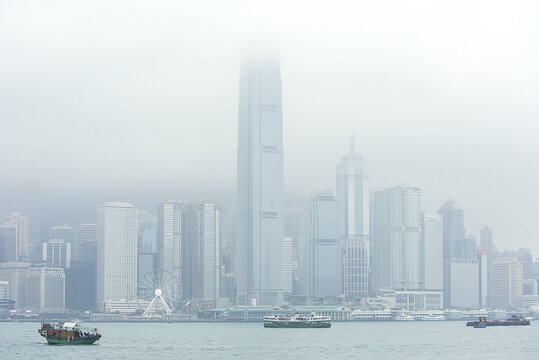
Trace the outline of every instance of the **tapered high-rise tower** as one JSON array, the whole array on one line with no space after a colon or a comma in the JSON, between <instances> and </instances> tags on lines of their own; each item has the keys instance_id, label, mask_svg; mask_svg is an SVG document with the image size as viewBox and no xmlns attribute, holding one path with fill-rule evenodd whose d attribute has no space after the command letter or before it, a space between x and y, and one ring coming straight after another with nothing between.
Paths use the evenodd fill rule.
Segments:
<instances>
[{"instance_id":1,"label":"tapered high-rise tower","mask_svg":"<svg viewBox=\"0 0 539 360\"><path fill-rule=\"evenodd\" d=\"M281 302L283 294L283 265L282 261L283 227L283 169L281 81L279 60L273 55L258 51L252 53L244 59L241 70L240 80L238 127L237 179L239 222L237 245L238 264L236 269L237 277L237 304L249 304L253 303L273 305Z\"/></svg>"}]
</instances>

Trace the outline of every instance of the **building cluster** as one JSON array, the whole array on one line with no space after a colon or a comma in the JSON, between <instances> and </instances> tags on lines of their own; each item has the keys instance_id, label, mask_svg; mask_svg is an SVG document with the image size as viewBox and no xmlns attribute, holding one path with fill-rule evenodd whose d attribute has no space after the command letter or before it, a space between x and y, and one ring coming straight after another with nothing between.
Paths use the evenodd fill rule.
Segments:
<instances>
[{"instance_id":1,"label":"building cluster","mask_svg":"<svg viewBox=\"0 0 539 360\"><path fill-rule=\"evenodd\" d=\"M206 310L231 306L270 306L283 304L329 306L345 305L373 309L401 308L411 310L500 308L513 309L539 305L537 290L538 265L528 251L498 253L493 243L492 230L486 227L481 231L479 244L465 232L463 211L450 199L435 213L422 208L422 191L418 187L398 186L376 191L371 188L365 163L352 142L349 152L335 168L335 188L312 192L310 211L284 208L283 185L282 102L279 63L276 58L254 54L244 60L240 77L237 165L237 204L225 215L212 199L193 203L170 200L161 202L154 213L139 211L132 203L106 202L97 211L97 221L91 224L53 226L39 250L29 244L28 225L32 218L14 211L0 226L0 304L4 310L30 311L36 313L60 313L65 311L140 312L149 304L162 299L178 312Z\"/></svg>"}]
</instances>

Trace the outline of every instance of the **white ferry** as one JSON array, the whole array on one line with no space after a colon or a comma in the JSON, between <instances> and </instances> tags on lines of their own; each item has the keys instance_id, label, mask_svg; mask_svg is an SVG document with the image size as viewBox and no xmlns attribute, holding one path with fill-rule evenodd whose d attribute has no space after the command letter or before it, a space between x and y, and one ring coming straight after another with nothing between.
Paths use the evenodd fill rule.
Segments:
<instances>
[{"instance_id":1,"label":"white ferry","mask_svg":"<svg viewBox=\"0 0 539 360\"><path fill-rule=\"evenodd\" d=\"M331 326L330 320L330 316L312 315L305 315L296 314L292 315L264 316L264 327L267 328L330 328Z\"/></svg>"},{"instance_id":2,"label":"white ferry","mask_svg":"<svg viewBox=\"0 0 539 360\"><path fill-rule=\"evenodd\" d=\"M413 321L416 319L411 315L403 313L396 317L395 316L395 320L400 321Z\"/></svg>"}]
</instances>

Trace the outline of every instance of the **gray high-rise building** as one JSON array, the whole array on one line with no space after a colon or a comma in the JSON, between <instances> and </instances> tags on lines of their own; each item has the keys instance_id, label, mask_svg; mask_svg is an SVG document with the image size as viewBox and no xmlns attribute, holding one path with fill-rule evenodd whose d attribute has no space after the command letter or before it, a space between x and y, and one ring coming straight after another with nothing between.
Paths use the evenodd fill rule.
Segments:
<instances>
[{"instance_id":1,"label":"gray high-rise building","mask_svg":"<svg viewBox=\"0 0 539 360\"><path fill-rule=\"evenodd\" d=\"M493 234L492 229L491 229L487 226L485 226L480 232L480 249L486 251L487 255L489 258L489 265L492 261L493 253L494 253L495 249L493 242Z\"/></svg>"},{"instance_id":2,"label":"gray high-rise building","mask_svg":"<svg viewBox=\"0 0 539 360\"><path fill-rule=\"evenodd\" d=\"M49 241L42 244L43 248L43 253L42 260L46 261L47 263L53 267L69 268L71 263L72 251L71 243L67 243L61 239L53 239Z\"/></svg>"},{"instance_id":3,"label":"gray high-rise building","mask_svg":"<svg viewBox=\"0 0 539 360\"><path fill-rule=\"evenodd\" d=\"M438 214L442 215L443 219L444 243L444 259L457 258L456 249L458 240L461 240L465 238L465 232L463 214L462 209L455 208L455 202L449 198L438 211Z\"/></svg>"},{"instance_id":4,"label":"gray high-rise building","mask_svg":"<svg viewBox=\"0 0 539 360\"><path fill-rule=\"evenodd\" d=\"M423 227L422 231L423 239L423 254L424 258L423 277L423 288L430 290L443 290L443 225L442 216L438 214L423 213Z\"/></svg>"},{"instance_id":5,"label":"gray high-rise building","mask_svg":"<svg viewBox=\"0 0 539 360\"><path fill-rule=\"evenodd\" d=\"M183 288L185 297L189 299L198 299L215 300L222 296L221 291L221 282L222 278L221 269L221 223L220 210L213 201L208 200L187 205L186 210L184 227L184 254L185 270L183 278Z\"/></svg>"},{"instance_id":6,"label":"gray high-rise building","mask_svg":"<svg viewBox=\"0 0 539 360\"><path fill-rule=\"evenodd\" d=\"M17 256L17 249L16 228L12 225L10 221L5 221L0 227L0 263L7 262L11 262L16 260Z\"/></svg>"},{"instance_id":7,"label":"gray high-rise building","mask_svg":"<svg viewBox=\"0 0 539 360\"><path fill-rule=\"evenodd\" d=\"M342 264L343 268L341 277L343 282L342 288L345 296L349 299L359 300L360 297L367 295L369 287L369 228L370 224L369 217L370 213L368 176L365 171L365 164L360 155L355 152L353 139L352 137L350 151L336 167L336 183L338 204L337 208L338 224L338 233L340 237L340 251L343 257Z\"/></svg>"},{"instance_id":8,"label":"gray high-rise building","mask_svg":"<svg viewBox=\"0 0 539 360\"><path fill-rule=\"evenodd\" d=\"M280 66L278 58L262 51L255 51L244 59L241 70L240 80L238 127L237 178L239 227L236 247L237 251L237 303L242 305L254 303L269 305L282 303L283 297L283 173L282 116L282 103Z\"/></svg>"},{"instance_id":9,"label":"gray high-rise building","mask_svg":"<svg viewBox=\"0 0 539 360\"><path fill-rule=\"evenodd\" d=\"M184 204L180 202L169 200L160 204L158 208L158 227L157 246L159 262L159 268L173 274L175 279L178 283L181 281L182 257L182 225L184 214ZM176 287L180 290L180 285Z\"/></svg>"},{"instance_id":10,"label":"gray high-rise building","mask_svg":"<svg viewBox=\"0 0 539 360\"><path fill-rule=\"evenodd\" d=\"M422 237L421 189L414 187L395 187L374 193L373 216L373 223L376 257L376 284L378 289L423 289L423 273L424 263Z\"/></svg>"},{"instance_id":11,"label":"gray high-rise building","mask_svg":"<svg viewBox=\"0 0 539 360\"><path fill-rule=\"evenodd\" d=\"M333 191L322 191L314 193L311 197L312 201L310 232L311 252L311 281L310 288L312 297L326 297L330 296L334 297L343 293L343 282L342 253L341 239L338 231L337 212L337 199Z\"/></svg>"},{"instance_id":12,"label":"gray high-rise building","mask_svg":"<svg viewBox=\"0 0 539 360\"><path fill-rule=\"evenodd\" d=\"M73 260L78 261L95 261L95 254L93 254L92 249L95 250L97 242L97 224L82 224L75 227L74 232L74 243L72 247L72 256Z\"/></svg>"},{"instance_id":13,"label":"gray high-rise building","mask_svg":"<svg viewBox=\"0 0 539 360\"><path fill-rule=\"evenodd\" d=\"M338 207L339 235L345 238L349 236L360 237L365 239L369 239L369 192L368 177L365 171L365 164L361 156L355 152L353 139L352 138L350 151L342 160L338 165L336 171L336 176Z\"/></svg>"},{"instance_id":14,"label":"gray high-rise building","mask_svg":"<svg viewBox=\"0 0 539 360\"><path fill-rule=\"evenodd\" d=\"M74 232L72 227L66 224L59 226L52 226L50 229L50 240L62 240L67 243L72 243L74 238Z\"/></svg>"},{"instance_id":15,"label":"gray high-rise building","mask_svg":"<svg viewBox=\"0 0 539 360\"><path fill-rule=\"evenodd\" d=\"M452 274L458 274L458 272L452 271L451 266L453 259L467 259L464 257L467 251L458 251L458 246L463 244L462 240L465 239L465 232L463 214L462 209L455 208L455 203L452 199L448 199L438 211L443 220L443 246L444 268L444 306L450 306L452 299L451 289L454 282L451 278ZM474 260L468 259L470 261Z\"/></svg>"}]
</instances>

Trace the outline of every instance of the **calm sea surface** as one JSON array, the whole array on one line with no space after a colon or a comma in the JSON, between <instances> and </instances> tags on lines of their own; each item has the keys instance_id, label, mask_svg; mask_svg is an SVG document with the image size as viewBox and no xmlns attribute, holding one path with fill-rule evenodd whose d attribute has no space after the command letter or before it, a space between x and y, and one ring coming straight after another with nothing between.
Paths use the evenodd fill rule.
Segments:
<instances>
[{"instance_id":1,"label":"calm sea surface","mask_svg":"<svg viewBox=\"0 0 539 360\"><path fill-rule=\"evenodd\" d=\"M526 327L492 327L485 329L466 327L464 322L377 322L333 323L331 329L266 329L259 323L90 323L84 325L98 328L103 337L95 346L49 346L37 332L40 323L0 323L0 359L67 359L71 360L88 359L254 359L401 359L405 358L438 359L539 359L539 320Z\"/></svg>"}]
</instances>

